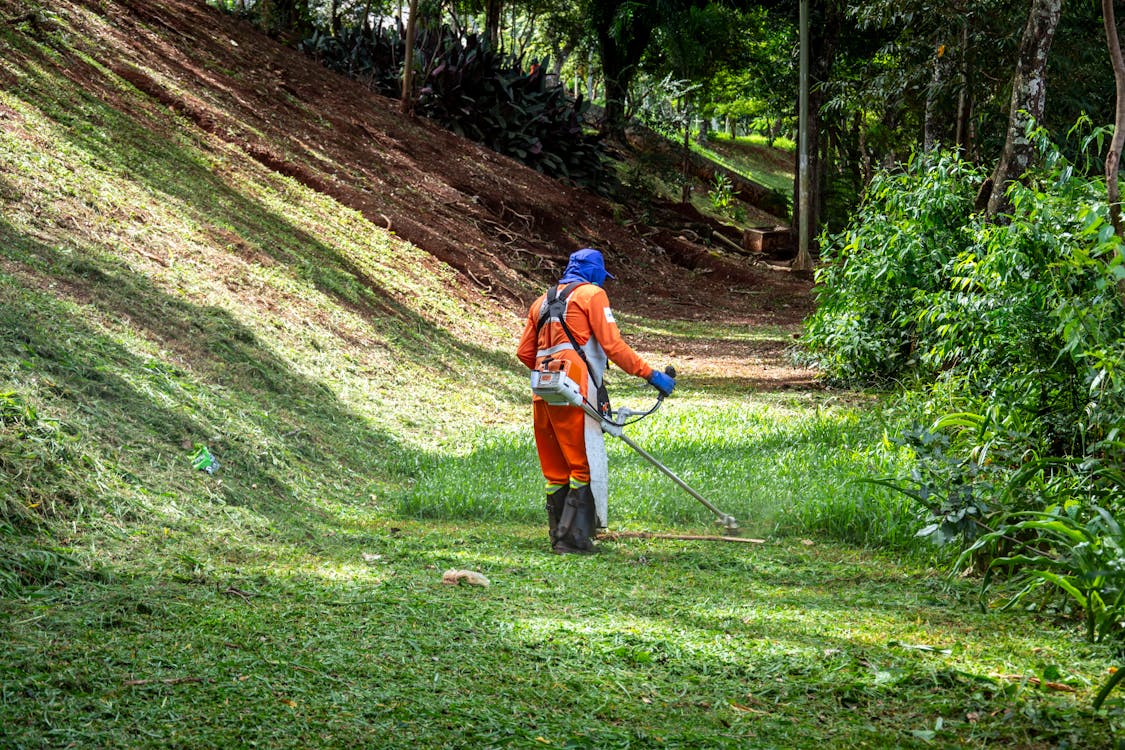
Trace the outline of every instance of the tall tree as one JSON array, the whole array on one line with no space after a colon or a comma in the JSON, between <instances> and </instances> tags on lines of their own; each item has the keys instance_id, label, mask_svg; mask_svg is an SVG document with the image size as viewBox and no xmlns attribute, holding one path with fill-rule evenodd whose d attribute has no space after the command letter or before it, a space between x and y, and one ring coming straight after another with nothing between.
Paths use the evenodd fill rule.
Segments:
<instances>
[{"instance_id":1,"label":"tall tree","mask_svg":"<svg viewBox=\"0 0 1125 750\"><path fill-rule=\"evenodd\" d=\"M258 9L263 25L267 31L284 35L289 34L304 35L312 29L311 17L308 0L262 0Z\"/></svg>"},{"instance_id":2,"label":"tall tree","mask_svg":"<svg viewBox=\"0 0 1125 750\"><path fill-rule=\"evenodd\" d=\"M1116 99L1114 132L1105 163L1105 172L1111 220L1118 237L1125 238L1120 202L1118 178L1122 149L1125 144L1125 59L1122 54L1112 0L1101 0L1103 20L1107 42L1115 78Z\"/></svg>"},{"instance_id":3,"label":"tall tree","mask_svg":"<svg viewBox=\"0 0 1125 750\"><path fill-rule=\"evenodd\" d=\"M486 0L485 7L485 24L486 36L492 49L498 49L500 37L500 24L503 6L502 0Z\"/></svg>"},{"instance_id":4,"label":"tall tree","mask_svg":"<svg viewBox=\"0 0 1125 750\"><path fill-rule=\"evenodd\" d=\"M1006 208L1006 191L1010 182L1021 177L1031 164L1034 157L1034 146L1027 134L1029 123L1042 121L1046 98L1046 75L1048 56L1061 13L1061 0L1032 0L1029 14L1021 38L1015 73L1013 79L1005 144L999 161L991 177L991 191L987 204L988 215L995 216Z\"/></svg>"},{"instance_id":5,"label":"tall tree","mask_svg":"<svg viewBox=\"0 0 1125 750\"><path fill-rule=\"evenodd\" d=\"M641 59L651 40L655 29L659 22L657 3L650 0L588 0L587 18L596 34L605 87L605 130L612 137L621 137L624 131L627 95Z\"/></svg>"},{"instance_id":6,"label":"tall tree","mask_svg":"<svg viewBox=\"0 0 1125 750\"><path fill-rule=\"evenodd\" d=\"M818 235L822 216L825 181L825 144L822 137L824 109L827 98L827 84L831 78L845 18L845 4L836 0L827 0L810 6L809 74L810 84L808 108L807 136L809 147L806 163L810 188L807 203L807 225L810 238ZM793 202L793 225L797 226L801 223L800 204L801 157L798 149L795 155L795 178Z\"/></svg>"},{"instance_id":7,"label":"tall tree","mask_svg":"<svg viewBox=\"0 0 1125 750\"><path fill-rule=\"evenodd\" d=\"M712 89L713 80L720 71L730 65L745 63L740 58L746 55L738 29L741 19L737 11L709 1L706 5L688 7L681 13L669 15L656 30L652 52L646 61L646 67L658 75L668 74L689 84L682 91L683 160L682 203L689 200L690 145L689 141L693 117Z\"/></svg>"},{"instance_id":8,"label":"tall tree","mask_svg":"<svg viewBox=\"0 0 1125 750\"><path fill-rule=\"evenodd\" d=\"M417 28L418 0L409 0L409 15L406 29L404 63L402 81L401 112L406 115L412 115L414 104L414 76L415 40Z\"/></svg>"}]
</instances>

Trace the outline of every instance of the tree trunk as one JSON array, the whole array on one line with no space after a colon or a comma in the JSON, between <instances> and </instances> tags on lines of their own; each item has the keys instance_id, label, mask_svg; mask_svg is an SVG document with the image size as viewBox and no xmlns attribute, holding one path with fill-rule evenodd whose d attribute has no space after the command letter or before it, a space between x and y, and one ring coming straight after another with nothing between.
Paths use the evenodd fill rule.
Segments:
<instances>
[{"instance_id":1,"label":"tree trunk","mask_svg":"<svg viewBox=\"0 0 1125 750\"><path fill-rule=\"evenodd\" d=\"M928 153L937 146L939 139L937 132L938 122L940 116L936 111L938 104L938 95L943 83L943 58L945 50L945 45L936 45L934 56L931 65L931 80L926 90L923 131L923 150Z\"/></svg>"},{"instance_id":2,"label":"tree trunk","mask_svg":"<svg viewBox=\"0 0 1125 750\"><path fill-rule=\"evenodd\" d=\"M858 146L860 166L863 188L866 189L873 179L873 169L871 157L867 144L866 112L861 109L856 112L854 119L855 138Z\"/></svg>"},{"instance_id":3,"label":"tree trunk","mask_svg":"<svg viewBox=\"0 0 1125 750\"><path fill-rule=\"evenodd\" d=\"M612 138L623 139L626 120L627 95L641 58L652 36L653 26L642 11L633 14L627 28L621 32L621 39L613 31L613 17L607 18L605 23L599 23L597 33L605 95L605 132Z\"/></svg>"},{"instance_id":4,"label":"tree trunk","mask_svg":"<svg viewBox=\"0 0 1125 750\"><path fill-rule=\"evenodd\" d=\"M808 144L807 165L809 186L807 228L810 241L818 235L822 213L824 179L821 141L822 125L821 109L827 98L822 84L829 80L835 60L835 51L838 45L844 10L837 3L831 2L818 9L822 15L810 17L810 89L808 97ZM800 227L800 202L799 197L801 168L800 149L796 149L792 227Z\"/></svg>"},{"instance_id":5,"label":"tree trunk","mask_svg":"<svg viewBox=\"0 0 1125 750\"><path fill-rule=\"evenodd\" d=\"M968 21L963 21L961 29L959 87L957 117L955 139L958 150L963 158L967 158L970 150L970 119L972 115L972 103L970 87L969 58L969 36Z\"/></svg>"},{"instance_id":6,"label":"tree trunk","mask_svg":"<svg viewBox=\"0 0 1125 750\"><path fill-rule=\"evenodd\" d=\"M711 118L705 116L700 119L700 128L696 139L698 143L705 144L710 140Z\"/></svg>"},{"instance_id":7,"label":"tree trunk","mask_svg":"<svg viewBox=\"0 0 1125 750\"><path fill-rule=\"evenodd\" d=\"M405 42L405 51L402 88L401 111L404 115L413 116L414 102L413 90L414 86L414 72L415 42L417 22L417 12L418 0L409 0L409 17L407 23Z\"/></svg>"},{"instance_id":8,"label":"tree trunk","mask_svg":"<svg viewBox=\"0 0 1125 750\"><path fill-rule=\"evenodd\" d=\"M594 57L593 52L589 52L586 70L586 98L588 102L593 102L596 97L594 78Z\"/></svg>"},{"instance_id":9,"label":"tree trunk","mask_svg":"<svg viewBox=\"0 0 1125 750\"><path fill-rule=\"evenodd\" d=\"M557 45L554 46L551 62L551 76L557 85L561 85L561 70L563 66L570 57L574 50L574 43L569 41L560 47Z\"/></svg>"},{"instance_id":10,"label":"tree trunk","mask_svg":"<svg viewBox=\"0 0 1125 750\"><path fill-rule=\"evenodd\" d=\"M988 215L994 217L1008 207L1006 192L1009 183L1021 177L1031 165L1034 154L1034 146L1027 135L1027 129L1031 122L1040 122L1044 111L1046 95L1046 67L1049 52L1061 13L1061 0L1032 0L1030 13L1022 35L1013 83L1006 140L1000 159L991 179L991 192L987 206Z\"/></svg>"},{"instance_id":11,"label":"tree trunk","mask_svg":"<svg viewBox=\"0 0 1125 750\"><path fill-rule=\"evenodd\" d=\"M282 34L295 33L302 36L310 30L308 23L309 15L308 0L269 0L262 4L261 12L265 27L267 31Z\"/></svg>"},{"instance_id":12,"label":"tree trunk","mask_svg":"<svg viewBox=\"0 0 1125 750\"><path fill-rule=\"evenodd\" d=\"M486 34L490 47L494 50L498 49L500 30L500 25L502 14L502 0L487 0L486 7Z\"/></svg>"},{"instance_id":13,"label":"tree trunk","mask_svg":"<svg viewBox=\"0 0 1125 750\"><path fill-rule=\"evenodd\" d=\"M1107 37L1107 43L1116 83L1116 106L1114 132L1105 163L1105 169L1107 192L1111 221L1118 237L1125 239L1125 229L1123 225L1118 181L1120 161L1123 145L1125 145L1125 59L1122 54L1114 13L1113 0L1102 0L1103 21Z\"/></svg>"},{"instance_id":14,"label":"tree trunk","mask_svg":"<svg viewBox=\"0 0 1125 750\"><path fill-rule=\"evenodd\" d=\"M683 160L681 178L681 203L686 204L690 202L691 182L692 178L691 167L690 133L691 119L691 108L687 101L684 102L684 129L683 152Z\"/></svg>"},{"instance_id":15,"label":"tree trunk","mask_svg":"<svg viewBox=\"0 0 1125 750\"><path fill-rule=\"evenodd\" d=\"M373 0L365 0L365 4L362 19L362 27L365 33L367 33L375 27L371 16L372 4Z\"/></svg>"}]
</instances>

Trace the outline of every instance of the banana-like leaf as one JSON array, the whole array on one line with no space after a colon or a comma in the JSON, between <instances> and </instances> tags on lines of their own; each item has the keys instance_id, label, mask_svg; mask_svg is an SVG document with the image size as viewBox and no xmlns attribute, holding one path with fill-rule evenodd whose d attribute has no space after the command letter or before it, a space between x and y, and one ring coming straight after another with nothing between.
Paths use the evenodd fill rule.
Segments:
<instances>
[{"instance_id":1,"label":"banana-like leaf","mask_svg":"<svg viewBox=\"0 0 1125 750\"><path fill-rule=\"evenodd\" d=\"M1045 570L1030 570L1027 575L1040 578L1049 582L1053 583L1071 596L1083 609L1087 609L1088 601L1088 597L1084 594L1071 582L1067 578Z\"/></svg>"}]
</instances>

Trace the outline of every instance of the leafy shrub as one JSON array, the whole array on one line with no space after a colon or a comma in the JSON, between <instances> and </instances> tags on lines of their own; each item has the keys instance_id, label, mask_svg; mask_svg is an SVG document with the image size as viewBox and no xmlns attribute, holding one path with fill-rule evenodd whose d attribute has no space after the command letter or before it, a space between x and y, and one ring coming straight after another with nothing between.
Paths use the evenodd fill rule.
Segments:
<instances>
[{"instance_id":1,"label":"leafy shrub","mask_svg":"<svg viewBox=\"0 0 1125 750\"><path fill-rule=\"evenodd\" d=\"M882 172L872 181L866 198L849 228L823 242L822 257L827 263L817 272L817 310L807 323L804 340L816 364L834 379L855 383L885 382L903 376L921 365L920 351L926 344L925 320L918 314L920 297L948 287L949 266L969 240L964 230L973 206L973 183L983 178L979 170L946 153L913 158L901 172Z\"/></svg>"},{"instance_id":2,"label":"leafy shrub","mask_svg":"<svg viewBox=\"0 0 1125 750\"><path fill-rule=\"evenodd\" d=\"M1081 176L1046 143L1040 143L1046 164L1010 190L1013 212L1005 223L991 222L971 210L972 189L981 175L952 156L938 155L912 161L904 172L879 176L854 225L827 242L830 264L818 274L820 307L807 326L805 339L815 360L832 376L854 382L913 378L932 393L940 393L952 411L993 414L986 432L960 432L958 449L969 453L998 438L1011 443L1016 458L1009 469L1018 471L1020 447L1045 457L1083 457L1086 461L1118 466L1125 457L1125 305L1117 287L1125 275L1121 244L1108 223L1102 181Z\"/></svg>"},{"instance_id":3,"label":"leafy shrub","mask_svg":"<svg viewBox=\"0 0 1125 750\"><path fill-rule=\"evenodd\" d=\"M419 94L418 111L454 131L504 154L511 156L552 177L561 178L582 186L604 191L610 187L600 136L585 133L583 118L588 106L581 96L572 101L563 87L547 85L542 65L529 73L523 71L517 58L491 50L484 38L470 34L463 40L452 35L447 35Z\"/></svg>"},{"instance_id":4,"label":"leafy shrub","mask_svg":"<svg viewBox=\"0 0 1125 750\"><path fill-rule=\"evenodd\" d=\"M1008 553L992 558L981 586L982 597L988 591L994 570L1002 568L1014 571L1019 591L1007 600L1004 608L1015 606L1044 585L1050 585L1065 594L1084 614L1088 640L1097 641L1121 635L1125 619L1125 532L1112 514L1100 507L1085 508L1076 502L1042 512L1025 512L1012 517L1008 522L982 537L962 554L962 560L983 548L1004 545Z\"/></svg>"},{"instance_id":5,"label":"leafy shrub","mask_svg":"<svg viewBox=\"0 0 1125 750\"><path fill-rule=\"evenodd\" d=\"M326 67L362 82L370 88L385 96L396 97L401 95L402 66L405 55L405 45L401 28L384 29L381 25L373 31L361 26L344 27L336 34L326 30L316 30L313 35L300 43L299 48Z\"/></svg>"},{"instance_id":6,"label":"leafy shrub","mask_svg":"<svg viewBox=\"0 0 1125 750\"><path fill-rule=\"evenodd\" d=\"M973 457L950 452L951 441L949 435L941 431L938 424L933 430L917 425L892 442L898 445L909 448L917 460L907 480L874 480L873 483L890 487L912 499L924 511L922 528L917 532L916 537L929 538L941 546L959 538L971 541L978 535L990 513L989 484L983 480L985 472L981 464Z\"/></svg>"},{"instance_id":7,"label":"leafy shrub","mask_svg":"<svg viewBox=\"0 0 1125 750\"><path fill-rule=\"evenodd\" d=\"M708 192L708 197L713 208L721 212L726 212L731 208L734 198L734 193L733 184L730 178L725 174L720 172L715 175L712 185Z\"/></svg>"},{"instance_id":8,"label":"leafy shrub","mask_svg":"<svg viewBox=\"0 0 1125 750\"><path fill-rule=\"evenodd\" d=\"M972 398L1006 405L1008 421L1045 440L1048 455L1099 455L1115 441L1125 410L1125 309L1115 283L1123 276L1121 245L1108 223L1101 182L1079 176L1044 144L1050 159L1047 168L1010 190L1014 211L1009 224L989 223L976 216L969 228L971 241L948 267L948 284L918 298L920 319L931 334L921 355L924 365L948 378L962 380L959 387Z\"/></svg>"},{"instance_id":9,"label":"leafy shrub","mask_svg":"<svg viewBox=\"0 0 1125 750\"><path fill-rule=\"evenodd\" d=\"M1032 132L1044 161L1010 189L1011 215L997 222L972 211L971 198L983 175L947 154L913 160L904 171L878 176L853 225L825 242L830 264L818 274L820 306L804 335L812 356L831 376L853 382L908 380L923 396L918 411L934 420L932 429L909 432L899 442L913 450L917 464L908 479L876 480L914 497L930 514L919 535L946 542L960 539L969 543L957 562L984 567L983 597L1001 574L1018 589L1005 606L1028 602L1035 593L1060 592L1083 619L1091 641L1120 637L1125 631L1125 534L1115 516L1125 510L1125 267L1122 244L1109 224L1104 182L1075 170L1039 132ZM1114 678L1099 692L1099 704L1118 683Z\"/></svg>"}]
</instances>

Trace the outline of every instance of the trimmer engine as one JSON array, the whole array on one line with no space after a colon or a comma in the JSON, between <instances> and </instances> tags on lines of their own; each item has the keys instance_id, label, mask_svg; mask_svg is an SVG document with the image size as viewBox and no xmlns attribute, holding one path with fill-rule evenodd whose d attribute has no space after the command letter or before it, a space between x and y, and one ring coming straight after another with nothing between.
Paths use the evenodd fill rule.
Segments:
<instances>
[{"instance_id":1,"label":"trimmer engine","mask_svg":"<svg viewBox=\"0 0 1125 750\"><path fill-rule=\"evenodd\" d=\"M570 363L565 360L547 360L538 368L531 372L531 388L533 393L551 405L564 405L583 406L583 399L579 385L569 377L568 372Z\"/></svg>"}]
</instances>

